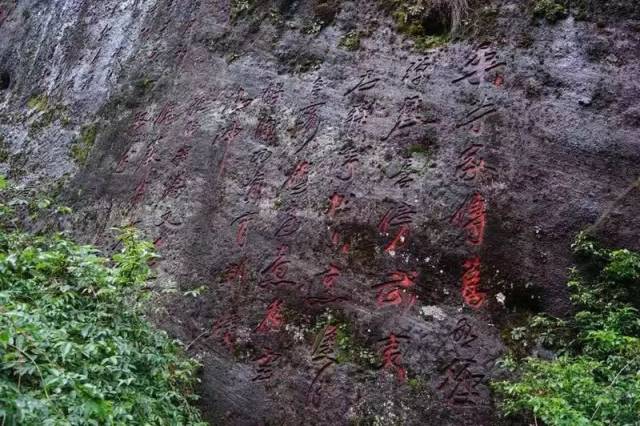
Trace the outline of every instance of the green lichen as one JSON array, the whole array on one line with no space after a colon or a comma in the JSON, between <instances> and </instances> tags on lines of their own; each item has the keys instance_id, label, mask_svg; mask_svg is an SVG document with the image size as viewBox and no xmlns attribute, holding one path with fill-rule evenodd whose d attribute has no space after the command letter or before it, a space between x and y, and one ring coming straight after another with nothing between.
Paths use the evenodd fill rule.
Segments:
<instances>
[{"instance_id":1,"label":"green lichen","mask_svg":"<svg viewBox=\"0 0 640 426\"><path fill-rule=\"evenodd\" d=\"M46 111L49 103L49 100L47 96L43 94L39 94L41 95L36 95L31 97L27 102L27 108L35 110L39 112L43 112Z\"/></svg>"},{"instance_id":2,"label":"green lichen","mask_svg":"<svg viewBox=\"0 0 640 426\"><path fill-rule=\"evenodd\" d=\"M5 139L1 134L0 136L0 162L2 163L6 163L9 159L10 153Z\"/></svg>"},{"instance_id":3,"label":"green lichen","mask_svg":"<svg viewBox=\"0 0 640 426\"><path fill-rule=\"evenodd\" d=\"M432 36L424 36L416 37L415 40L414 48L419 51L423 51L440 47L446 45L450 41L450 37L447 35L436 35Z\"/></svg>"},{"instance_id":4,"label":"green lichen","mask_svg":"<svg viewBox=\"0 0 640 426\"><path fill-rule=\"evenodd\" d=\"M565 6L553 0L536 0L533 7L533 15L538 18L543 18L550 23L554 23L566 17L567 13Z\"/></svg>"},{"instance_id":5,"label":"green lichen","mask_svg":"<svg viewBox=\"0 0 640 426\"><path fill-rule=\"evenodd\" d=\"M98 129L96 124L92 124L82 127L79 137L71 147L71 156L78 165L84 165L93 146L96 138Z\"/></svg>"},{"instance_id":6,"label":"green lichen","mask_svg":"<svg viewBox=\"0 0 640 426\"><path fill-rule=\"evenodd\" d=\"M34 112L37 117L32 123L30 127L30 132L32 135L51 125L54 122L59 121L62 126L67 126L70 122L70 118L66 106L59 104L51 103L48 97L43 94L42 94L31 97L27 102L27 107Z\"/></svg>"},{"instance_id":7,"label":"green lichen","mask_svg":"<svg viewBox=\"0 0 640 426\"><path fill-rule=\"evenodd\" d=\"M423 145L421 144L411 144L407 149L408 152L410 156L416 155L419 156L427 156L429 153L429 149Z\"/></svg>"},{"instance_id":8,"label":"green lichen","mask_svg":"<svg viewBox=\"0 0 640 426\"><path fill-rule=\"evenodd\" d=\"M255 6L255 0L231 0L231 21L235 21L239 18L247 15L254 10Z\"/></svg>"},{"instance_id":9,"label":"green lichen","mask_svg":"<svg viewBox=\"0 0 640 426\"><path fill-rule=\"evenodd\" d=\"M346 50L350 51L354 51L360 49L360 44L361 36L359 31L353 30L343 36L339 44L339 46Z\"/></svg>"},{"instance_id":10,"label":"green lichen","mask_svg":"<svg viewBox=\"0 0 640 426\"><path fill-rule=\"evenodd\" d=\"M426 382L423 378L418 376L419 377L415 377L411 378L407 381L407 385L408 385L412 392L418 394L428 390L428 387Z\"/></svg>"},{"instance_id":11,"label":"green lichen","mask_svg":"<svg viewBox=\"0 0 640 426\"><path fill-rule=\"evenodd\" d=\"M394 0L385 2L381 5L393 18L397 31L415 40L414 47L418 52L439 47L449 42L451 34L459 26L461 14L465 12L465 1L446 3L434 2L430 0Z\"/></svg>"}]
</instances>

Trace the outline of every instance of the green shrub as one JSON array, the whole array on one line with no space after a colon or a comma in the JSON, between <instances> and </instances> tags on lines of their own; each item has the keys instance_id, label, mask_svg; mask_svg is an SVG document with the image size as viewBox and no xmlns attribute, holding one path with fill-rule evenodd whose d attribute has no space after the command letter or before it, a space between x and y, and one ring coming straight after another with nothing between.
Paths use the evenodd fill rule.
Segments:
<instances>
[{"instance_id":1,"label":"green shrub","mask_svg":"<svg viewBox=\"0 0 640 426\"><path fill-rule=\"evenodd\" d=\"M341 40L339 46L349 51L354 51L360 49L360 40L361 42L360 32L356 30L353 30L344 35Z\"/></svg>"},{"instance_id":2,"label":"green shrub","mask_svg":"<svg viewBox=\"0 0 640 426\"><path fill-rule=\"evenodd\" d=\"M542 316L533 317L527 328L528 336L520 339L529 348L546 349L551 351L552 356L547 355L545 359L532 356L520 359L510 356L504 360L504 365L514 373L514 379L493 383L500 399L499 406L505 415L520 414L540 419L547 425L636 425L640 416L640 316L638 310L638 289L640 285L640 254L627 250L610 250L602 248L585 234L580 234L573 247L581 262L579 269L572 270L572 277L568 284L575 309L574 315L568 321Z\"/></svg>"},{"instance_id":3,"label":"green shrub","mask_svg":"<svg viewBox=\"0 0 640 426\"><path fill-rule=\"evenodd\" d=\"M201 424L197 411L190 404L196 364L183 356L177 344L164 333L153 329L142 316L143 286L149 276L148 261L154 257L152 244L140 240L136 232L130 229L124 230L120 237L122 249L110 258L103 257L93 247L76 244L64 235L33 235L20 229L20 220L11 207L25 204L4 198L0 206L0 357L0 425L62 425L71 424L94 425L186 425ZM51 203L38 203L38 207L49 208Z\"/></svg>"},{"instance_id":4,"label":"green shrub","mask_svg":"<svg viewBox=\"0 0 640 426\"><path fill-rule=\"evenodd\" d=\"M565 18L567 15L567 11L564 5L553 0L536 0L534 4L533 11L534 16L540 18L545 18L549 23L554 23L561 19Z\"/></svg>"}]
</instances>

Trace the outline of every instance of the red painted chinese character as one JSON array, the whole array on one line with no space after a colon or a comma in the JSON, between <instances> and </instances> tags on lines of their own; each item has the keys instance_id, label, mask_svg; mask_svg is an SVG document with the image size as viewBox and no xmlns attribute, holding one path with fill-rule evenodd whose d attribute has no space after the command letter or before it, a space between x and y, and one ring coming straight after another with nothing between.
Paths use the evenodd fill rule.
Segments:
<instances>
[{"instance_id":1,"label":"red painted chinese character","mask_svg":"<svg viewBox=\"0 0 640 426\"><path fill-rule=\"evenodd\" d=\"M333 264L330 264L329 268L330 269L322 273L324 274L322 282L325 288L330 289L334 286L340 276L341 272L340 268Z\"/></svg>"},{"instance_id":2,"label":"red painted chinese character","mask_svg":"<svg viewBox=\"0 0 640 426\"><path fill-rule=\"evenodd\" d=\"M350 243L349 241L345 241L343 242L341 234L337 231L333 231L331 237L331 242L333 246L337 249L338 249L344 254L348 254L350 247Z\"/></svg>"},{"instance_id":3,"label":"red painted chinese character","mask_svg":"<svg viewBox=\"0 0 640 426\"><path fill-rule=\"evenodd\" d=\"M400 349L400 339L406 339L406 337L398 336L392 333L387 338L383 340L384 344L383 351L382 349L383 368L395 371L398 380L404 382L407 376L406 371L402 366L401 361L402 355Z\"/></svg>"},{"instance_id":4,"label":"red painted chinese character","mask_svg":"<svg viewBox=\"0 0 640 426\"><path fill-rule=\"evenodd\" d=\"M285 258L288 252L288 247L284 245L278 249L278 253L276 259L272 262L264 269L261 272L261 278L258 284L261 288L270 287L274 287L282 285L290 285L300 287L295 281L287 280L286 277L288 270L288 264L291 262Z\"/></svg>"},{"instance_id":5,"label":"red painted chinese character","mask_svg":"<svg viewBox=\"0 0 640 426\"><path fill-rule=\"evenodd\" d=\"M327 211L325 212L327 213L329 217L333 219L338 208L341 206L345 199L344 195L339 194L337 193L333 193L329 199L329 207Z\"/></svg>"},{"instance_id":6,"label":"red painted chinese character","mask_svg":"<svg viewBox=\"0 0 640 426\"><path fill-rule=\"evenodd\" d=\"M378 228L379 232L384 233L388 232L391 227L395 227L403 225L407 225L412 223L413 217L417 212L414 207L406 203L401 203L389 209L378 224Z\"/></svg>"},{"instance_id":7,"label":"red painted chinese character","mask_svg":"<svg viewBox=\"0 0 640 426\"><path fill-rule=\"evenodd\" d=\"M376 297L378 306L382 307L391 305L392 306L404 305L408 307L412 306L416 300L416 295L406 291L415 286L415 281L418 275L415 271L411 272L397 271L389 274L387 281L373 286L374 289L378 289L377 295Z\"/></svg>"},{"instance_id":8,"label":"red painted chinese character","mask_svg":"<svg viewBox=\"0 0 640 426\"><path fill-rule=\"evenodd\" d=\"M457 173L457 177L465 181L487 180L491 179L496 172L496 169L488 165L484 159L480 157L479 152L484 145L479 144L472 144L471 146L463 151L460 158L461 162L456 166Z\"/></svg>"},{"instance_id":9,"label":"red painted chinese character","mask_svg":"<svg viewBox=\"0 0 640 426\"><path fill-rule=\"evenodd\" d=\"M282 313L282 309L283 301L279 300L275 300L268 306L266 316L256 329L257 332L263 332L276 331L280 329L284 322L284 317Z\"/></svg>"},{"instance_id":10,"label":"red painted chinese character","mask_svg":"<svg viewBox=\"0 0 640 426\"><path fill-rule=\"evenodd\" d=\"M464 270L462 278L462 293L465 303L470 306L476 308L480 307L484 302L486 298L486 294L479 291L480 282L480 271L481 265L480 258L478 256L465 260L463 267Z\"/></svg>"},{"instance_id":11,"label":"red painted chinese character","mask_svg":"<svg viewBox=\"0 0 640 426\"><path fill-rule=\"evenodd\" d=\"M250 212L242 215L232 221L231 225L238 223L238 228L236 232L236 243L239 247L243 247L245 245L247 238L249 226L251 222L256 214L255 212Z\"/></svg>"},{"instance_id":12,"label":"red painted chinese character","mask_svg":"<svg viewBox=\"0 0 640 426\"><path fill-rule=\"evenodd\" d=\"M311 164L305 161L300 161L296 166L294 170L288 178L283 187L291 190L293 194L299 194L306 191L308 182L308 174L310 170Z\"/></svg>"},{"instance_id":13,"label":"red painted chinese character","mask_svg":"<svg viewBox=\"0 0 640 426\"><path fill-rule=\"evenodd\" d=\"M235 324L238 320L237 315L233 314L231 315L225 315L220 318L213 324L212 329L212 336L217 338L221 340L230 351L233 351L235 347L236 338L234 334L231 329Z\"/></svg>"},{"instance_id":14,"label":"red painted chinese character","mask_svg":"<svg viewBox=\"0 0 640 426\"><path fill-rule=\"evenodd\" d=\"M402 225L393 240L385 246L385 252L389 253L392 255L396 253L397 249L404 245L409 233L409 227Z\"/></svg>"},{"instance_id":15,"label":"red painted chinese character","mask_svg":"<svg viewBox=\"0 0 640 426\"><path fill-rule=\"evenodd\" d=\"M484 199L479 193L475 193L470 199L466 200L456 212L452 219L452 223L460 227L464 228L467 234L467 243L474 245L480 245L483 243L484 231L486 219L486 203Z\"/></svg>"},{"instance_id":16,"label":"red painted chinese character","mask_svg":"<svg viewBox=\"0 0 640 426\"><path fill-rule=\"evenodd\" d=\"M236 282L241 283L245 282L247 276L246 267L246 258L242 258L239 262L230 264L224 272L224 283L232 283Z\"/></svg>"},{"instance_id":17,"label":"red painted chinese character","mask_svg":"<svg viewBox=\"0 0 640 426\"><path fill-rule=\"evenodd\" d=\"M271 378L273 374L273 366L279 359L281 357L281 353L276 353L270 348L265 348L261 356L258 357L253 360L257 365L257 375L251 381L258 381L267 380Z\"/></svg>"}]
</instances>

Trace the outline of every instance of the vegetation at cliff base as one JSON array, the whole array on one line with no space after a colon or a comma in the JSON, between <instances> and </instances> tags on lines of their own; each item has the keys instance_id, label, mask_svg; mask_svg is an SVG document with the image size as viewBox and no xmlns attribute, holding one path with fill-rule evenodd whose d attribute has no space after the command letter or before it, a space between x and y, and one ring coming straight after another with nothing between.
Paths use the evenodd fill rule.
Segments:
<instances>
[{"instance_id":1,"label":"vegetation at cliff base","mask_svg":"<svg viewBox=\"0 0 640 426\"><path fill-rule=\"evenodd\" d=\"M563 426L598 425L636 425L640 418L640 316L638 310L640 303L640 254L625 249L613 250L603 248L585 234L580 234L573 247L580 266L573 271L568 284L575 311L570 319L564 320L542 315L532 318L527 328L514 329L512 333L522 345L538 355L520 358L512 356L505 359L504 363L514 374L513 379L493 384L501 400L499 406L506 415L522 414L541 424Z\"/></svg>"},{"instance_id":2,"label":"vegetation at cliff base","mask_svg":"<svg viewBox=\"0 0 640 426\"><path fill-rule=\"evenodd\" d=\"M92 246L79 245L63 234L33 234L22 229L23 218L30 220L45 210L47 215L65 213L68 209L53 208L51 202L30 203L7 193L4 180L0 180L3 189L0 193L0 425L143 425L185 425L202 424L198 413L190 404L196 364L184 357L178 344L150 325L142 316L143 286L149 277L148 261L154 257L151 244L141 240L133 229L121 230L119 252L109 258L101 256Z\"/></svg>"}]
</instances>

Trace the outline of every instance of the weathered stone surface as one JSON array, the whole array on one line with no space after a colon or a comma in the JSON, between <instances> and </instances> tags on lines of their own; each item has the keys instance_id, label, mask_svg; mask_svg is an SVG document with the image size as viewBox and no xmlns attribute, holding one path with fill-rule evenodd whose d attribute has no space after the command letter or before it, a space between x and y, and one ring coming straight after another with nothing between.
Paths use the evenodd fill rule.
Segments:
<instances>
[{"instance_id":1,"label":"weathered stone surface","mask_svg":"<svg viewBox=\"0 0 640 426\"><path fill-rule=\"evenodd\" d=\"M110 226L136 224L155 242L162 257L156 264L157 292L150 314L158 324L183 341L203 361L201 406L208 419L220 424L395 424L496 425L488 382L498 371L494 361L506 350L500 334L525 312L545 310L561 316L569 310L564 284L574 234L595 222L605 235L637 249L637 190L640 156L639 97L640 40L631 20L615 19L601 26L568 18L553 25L533 24L522 2L495 2L495 32L417 54L374 3L364 1L340 3L334 23L324 28L314 24L315 2L260 4L248 15L231 20L232 5L223 1L130 0L114 1L59 0L48 2L0 2L0 67L9 83L0 92L0 130L8 156L2 170L24 185L63 181L63 198L77 209L74 230L85 239L112 249ZM85 164L77 164L69 153L80 140L80 127L92 123L100 129ZM339 47L342 37L355 29L366 33L355 52Z\"/></svg>"}]
</instances>

